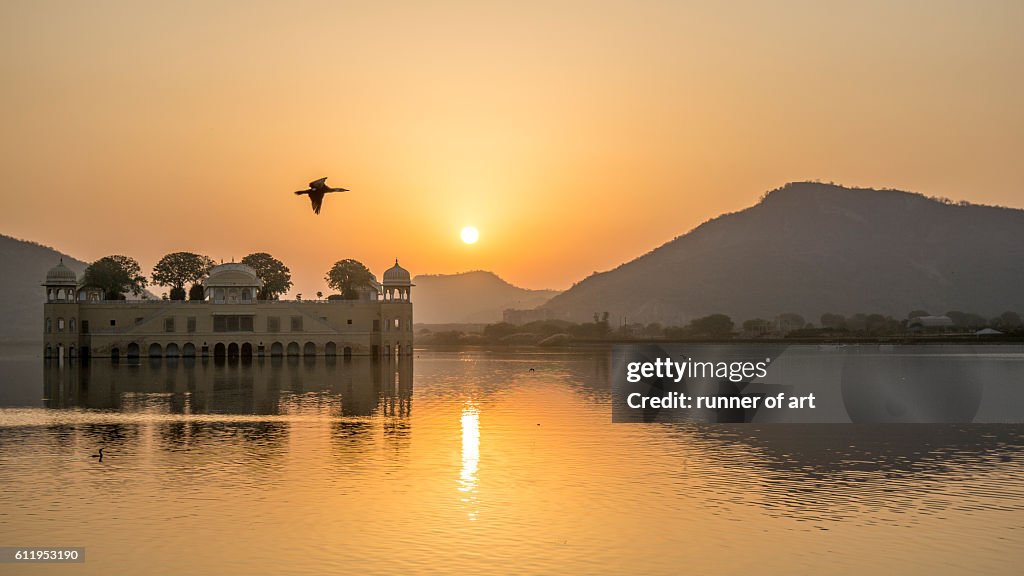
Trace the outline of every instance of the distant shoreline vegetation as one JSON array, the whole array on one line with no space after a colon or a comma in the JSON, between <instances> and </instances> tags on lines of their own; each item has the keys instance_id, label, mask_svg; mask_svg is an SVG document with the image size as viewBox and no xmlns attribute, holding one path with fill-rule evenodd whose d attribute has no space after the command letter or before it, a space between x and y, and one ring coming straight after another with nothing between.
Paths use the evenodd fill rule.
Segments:
<instances>
[{"instance_id":1,"label":"distant shoreline vegetation","mask_svg":"<svg viewBox=\"0 0 1024 576\"><path fill-rule=\"evenodd\" d=\"M795 313L783 313L771 319L756 318L747 320L738 325L726 314L713 314L695 319L684 326L664 326L659 323L610 325L608 312L595 314L592 322L578 323L562 320L540 320L519 325L504 322L457 328L445 326L438 330L423 325L415 331L416 345L462 346L467 345L563 347L622 342L681 341L686 342L771 341L833 343L884 342L928 342L999 341L1024 342L1024 322L1018 312L1008 311L990 319L970 312L949 311L941 315L933 315L923 310L914 310L901 320L879 314L856 314L849 316L827 313L822 315L816 325Z\"/></svg>"}]
</instances>

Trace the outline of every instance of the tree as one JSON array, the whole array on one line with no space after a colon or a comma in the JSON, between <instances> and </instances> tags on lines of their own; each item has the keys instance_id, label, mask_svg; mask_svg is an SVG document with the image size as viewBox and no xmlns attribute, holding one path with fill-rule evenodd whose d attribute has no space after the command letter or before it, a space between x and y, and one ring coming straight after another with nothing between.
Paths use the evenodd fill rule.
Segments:
<instances>
[{"instance_id":1,"label":"tree","mask_svg":"<svg viewBox=\"0 0 1024 576\"><path fill-rule=\"evenodd\" d=\"M154 267L152 277L154 284L171 287L170 300L186 300L185 284L192 283L194 287L208 272L216 263L209 257L188 252L176 252L164 256Z\"/></svg>"},{"instance_id":2,"label":"tree","mask_svg":"<svg viewBox=\"0 0 1024 576\"><path fill-rule=\"evenodd\" d=\"M1007 311L992 320L992 324L1001 329L1006 330L1016 330L1022 327L1022 320L1019 314L1013 311Z\"/></svg>"},{"instance_id":3,"label":"tree","mask_svg":"<svg viewBox=\"0 0 1024 576\"><path fill-rule=\"evenodd\" d=\"M275 300L287 292L292 286L289 268L280 261L269 254L260 252L248 255L242 259L241 263L253 268L264 284L257 295L259 300Z\"/></svg>"},{"instance_id":4,"label":"tree","mask_svg":"<svg viewBox=\"0 0 1024 576\"><path fill-rule=\"evenodd\" d=\"M955 326L963 328L977 328L984 327L987 323L986 319L977 314L959 311L947 311L946 316L950 318Z\"/></svg>"},{"instance_id":5,"label":"tree","mask_svg":"<svg viewBox=\"0 0 1024 576\"><path fill-rule=\"evenodd\" d=\"M196 301L202 301L205 297L205 292L204 288L202 284L196 283L190 288L188 296L189 300Z\"/></svg>"},{"instance_id":6,"label":"tree","mask_svg":"<svg viewBox=\"0 0 1024 576\"><path fill-rule=\"evenodd\" d=\"M121 255L109 255L94 262L87 267L83 276L83 285L103 290L105 299L112 300L124 299L124 295L129 292L135 295L143 294L147 285L147 279L141 275L141 267L135 259Z\"/></svg>"},{"instance_id":7,"label":"tree","mask_svg":"<svg viewBox=\"0 0 1024 576\"><path fill-rule=\"evenodd\" d=\"M721 337L730 335L734 327L734 323L729 316L722 314L712 314L707 316L692 320L688 326L689 330L695 334L704 335L715 337Z\"/></svg>"},{"instance_id":8,"label":"tree","mask_svg":"<svg viewBox=\"0 0 1024 576\"><path fill-rule=\"evenodd\" d=\"M847 322L845 317L841 314L825 313L820 316L820 323L823 328L834 330L842 330L847 328Z\"/></svg>"},{"instance_id":9,"label":"tree","mask_svg":"<svg viewBox=\"0 0 1024 576\"><path fill-rule=\"evenodd\" d=\"M361 263L353 259L345 259L335 263L325 276L328 286L339 291L346 300L354 300L359 298L359 289L368 286L375 278L368 268Z\"/></svg>"}]
</instances>

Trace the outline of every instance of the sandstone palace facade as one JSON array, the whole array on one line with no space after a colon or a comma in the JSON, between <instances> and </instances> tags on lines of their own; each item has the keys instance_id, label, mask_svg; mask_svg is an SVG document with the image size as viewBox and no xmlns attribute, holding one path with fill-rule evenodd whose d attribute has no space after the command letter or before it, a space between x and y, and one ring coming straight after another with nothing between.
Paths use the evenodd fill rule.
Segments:
<instances>
[{"instance_id":1,"label":"sandstone palace facade","mask_svg":"<svg viewBox=\"0 0 1024 576\"><path fill-rule=\"evenodd\" d=\"M70 359L94 357L125 359L144 357L211 357L244 358L274 356L361 356L384 357L412 355L413 321L410 273L396 263L383 274L383 283L368 285L358 300L298 301L256 299L262 282L253 269L237 262L213 267L203 282L205 299L184 301L160 300L104 300L102 291L79 285L76 274L61 263L49 271L45 282L46 300L44 307L44 355L48 358Z\"/></svg>"}]
</instances>

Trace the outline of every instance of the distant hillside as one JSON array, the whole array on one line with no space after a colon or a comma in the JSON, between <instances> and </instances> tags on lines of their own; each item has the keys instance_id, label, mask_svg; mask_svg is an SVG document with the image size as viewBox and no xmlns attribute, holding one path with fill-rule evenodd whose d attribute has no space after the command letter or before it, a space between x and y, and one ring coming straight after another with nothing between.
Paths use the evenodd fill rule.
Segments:
<instances>
[{"instance_id":1,"label":"distant hillside","mask_svg":"<svg viewBox=\"0 0 1024 576\"><path fill-rule=\"evenodd\" d=\"M822 313L876 312L904 318L910 310L922 309L937 313L958 309L992 316L1007 310L1024 311L1024 210L951 203L911 193L889 190L853 189L817 183L794 183L769 193L754 207L713 219L649 253L608 272L592 275L544 305L558 316L581 321L591 318L595 311L609 311L613 320L682 324L695 317L722 312L738 321L757 317L770 318L782 312L797 312L816 324Z\"/></svg>"},{"instance_id":2,"label":"distant hillside","mask_svg":"<svg viewBox=\"0 0 1024 576\"><path fill-rule=\"evenodd\" d=\"M47 272L63 258L64 264L80 276L88 264L45 246L0 234L0 293L3 297L0 301L0 315L4 320L0 325L0 341L25 340L42 341L42 305L45 300L44 290L40 285L45 279Z\"/></svg>"},{"instance_id":3,"label":"distant hillside","mask_svg":"<svg viewBox=\"0 0 1024 576\"><path fill-rule=\"evenodd\" d=\"M501 321L504 308L530 309L539 306L559 292L551 290L530 290L513 286L493 273L485 271L472 271L464 273L448 275L418 275L413 280L414 319L416 323L440 324L445 323L487 323Z\"/></svg>"}]
</instances>

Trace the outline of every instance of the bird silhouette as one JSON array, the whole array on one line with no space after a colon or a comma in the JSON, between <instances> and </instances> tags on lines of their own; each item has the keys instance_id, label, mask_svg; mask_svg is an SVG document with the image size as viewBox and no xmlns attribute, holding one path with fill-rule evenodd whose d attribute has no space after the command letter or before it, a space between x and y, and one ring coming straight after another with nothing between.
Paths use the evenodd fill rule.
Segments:
<instances>
[{"instance_id":1,"label":"bird silhouette","mask_svg":"<svg viewBox=\"0 0 1024 576\"><path fill-rule=\"evenodd\" d=\"M294 192L297 195L308 195L310 199L314 213L319 215L325 194L335 192L346 192L349 190L342 188L334 188L327 186L325 182L328 177L324 177L309 183L309 189Z\"/></svg>"},{"instance_id":2,"label":"bird silhouette","mask_svg":"<svg viewBox=\"0 0 1024 576\"><path fill-rule=\"evenodd\" d=\"M103 458L103 448L98 449L98 454L91 455L91 458L98 458L98 462L102 462Z\"/></svg>"}]
</instances>

